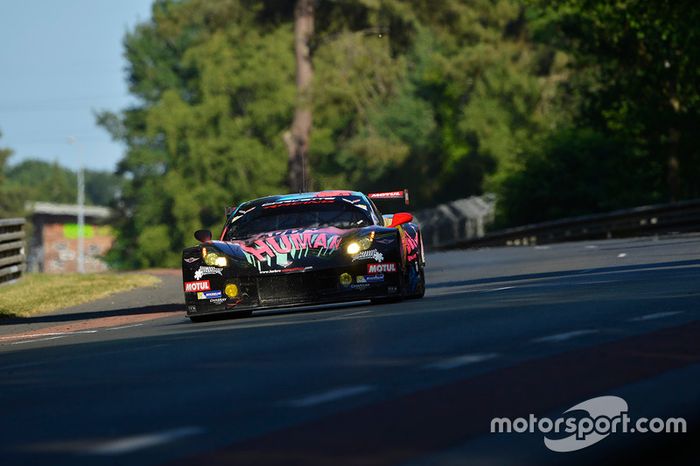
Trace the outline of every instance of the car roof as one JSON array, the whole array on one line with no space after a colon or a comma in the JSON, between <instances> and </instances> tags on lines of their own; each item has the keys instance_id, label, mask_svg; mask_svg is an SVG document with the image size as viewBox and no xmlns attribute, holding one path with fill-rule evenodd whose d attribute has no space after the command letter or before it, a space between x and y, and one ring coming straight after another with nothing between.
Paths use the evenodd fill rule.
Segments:
<instances>
[{"instance_id":1,"label":"car roof","mask_svg":"<svg viewBox=\"0 0 700 466\"><path fill-rule=\"evenodd\" d=\"M323 190L325 191L297 193L268 196L247 201L240 205L257 205L268 202L291 201L302 199L307 199L317 197L338 197L336 198L351 196L357 196L365 198L367 197L362 193L357 191L343 190Z\"/></svg>"}]
</instances>

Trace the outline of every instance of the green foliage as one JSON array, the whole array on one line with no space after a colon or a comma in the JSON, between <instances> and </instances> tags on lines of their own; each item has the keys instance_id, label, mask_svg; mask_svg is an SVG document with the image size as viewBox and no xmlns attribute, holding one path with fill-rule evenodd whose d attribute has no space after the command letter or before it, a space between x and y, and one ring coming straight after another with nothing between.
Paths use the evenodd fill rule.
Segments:
<instances>
[{"instance_id":1,"label":"green foliage","mask_svg":"<svg viewBox=\"0 0 700 466\"><path fill-rule=\"evenodd\" d=\"M42 201L60 203L75 204L77 197L77 174L73 171L60 165L57 161L47 162L42 160L28 159L6 168L5 169L5 181L3 185L6 189L13 190L19 193L23 201ZM122 185L122 179L109 172L96 170L85 170L86 203L97 205L108 205L114 201Z\"/></svg>"},{"instance_id":2,"label":"green foliage","mask_svg":"<svg viewBox=\"0 0 700 466\"><path fill-rule=\"evenodd\" d=\"M341 9L351 26L344 29L340 20L333 21L333 7L321 1L325 21L331 30L321 37L314 58L317 72L314 93L314 130L311 147L316 179L321 187L348 186L365 190L394 186L408 186L419 206L480 193L484 186L491 188L517 163L519 155L538 133L565 121L554 110L560 108L552 104L557 73L561 72L563 60L548 59L554 53L551 48L530 41L522 4L511 0L495 2L409 2L403 1L365 2L354 8L344 5Z\"/></svg>"},{"instance_id":3,"label":"green foliage","mask_svg":"<svg viewBox=\"0 0 700 466\"><path fill-rule=\"evenodd\" d=\"M470 1L362 0L355 2L322 0L317 3L312 53L315 74L311 100L313 115L310 152L313 187L370 190L408 187L418 208L491 190L500 194L502 224L523 223L662 200L668 197L666 165L676 159L681 166L677 190L681 196L698 195L698 114L698 8L688 1L595 0L474 0ZM218 228L224 207L261 195L283 192L287 157L282 135L289 127L296 102L292 21L294 3L280 0L156 0L152 19L136 26L124 39L131 91L139 103L118 113L102 112L97 121L128 148L117 172L126 179L120 198L119 238L111 255L114 262L124 266L177 265L180 248L192 243L191 233L200 227Z\"/></svg>"},{"instance_id":4,"label":"green foliage","mask_svg":"<svg viewBox=\"0 0 700 466\"><path fill-rule=\"evenodd\" d=\"M577 131L563 130L560 134L555 130L543 147L527 151L523 170L513 174L501 188L503 222L510 224L555 218L573 213L588 213L615 207L624 207L700 196L700 135L697 131L700 123L700 31L697 27L700 16L700 8L692 1L641 0L560 0L533 2L531 22L536 40L556 45L571 57L566 68L568 76L561 84L558 94L571 97L571 114L576 116ZM568 181L562 184L553 183L549 176ZM595 137L581 136L592 134L584 128L593 128ZM581 177L572 178L569 173L581 173ZM551 190L546 199L543 190Z\"/></svg>"},{"instance_id":5,"label":"green foliage","mask_svg":"<svg viewBox=\"0 0 700 466\"><path fill-rule=\"evenodd\" d=\"M115 262L125 266L175 265L182 248L192 243L192 232L200 227L216 228L222 221L225 206L282 190L286 166L282 133L289 125L295 99L292 25L258 21L261 3L232 1L212 2L202 0L189 2L157 1L153 7L153 19L138 26L125 39L126 54L130 64L130 89L143 100L141 105L128 109L121 114L101 113L98 120L114 137L127 143L128 150L117 171L129 180L123 191L120 207L125 212L118 227L119 238L112 253Z\"/></svg>"},{"instance_id":6,"label":"green foliage","mask_svg":"<svg viewBox=\"0 0 700 466\"><path fill-rule=\"evenodd\" d=\"M513 226L573 216L610 211L634 205L655 203L662 199L663 185L663 166L648 167L644 164L646 153L632 149L622 141L616 140L590 129L563 129L545 138L527 158L522 169L511 174L501 185L501 196L498 206L500 219L506 219ZM552 196L556 192L556 201Z\"/></svg>"},{"instance_id":7,"label":"green foliage","mask_svg":"<svg viewBox=\"0 0 700 466\"><path fill-rule=\"evenodd\" d=\"M0 218L17 216L22 214L23 208L22 192L14 187L8 186L6 173L7 169L7 160L12 156L13 152L11 149L0 147ZM2 133L0 133L1 138Z\"/></svg>"},{"instance_id":8,"label":"green foliage","mask_svg":"<svg viewBox=\"0 0 700 466\"><path fill-rule=\"evenodd\" d=\"M8 160L13 154L12 150L0 147L0 217L21 216L25 215L25 202L30 201L42 201L60 203L75 203L77 196L77 175L72 171L59 165L57 161L50 163L45 161L28 159L12 166L8 165ZM102 171L86 170L85 174L86 194L86 200L87 204L108 205L114 201L122 186L122 179L111 173Z\"/></svg>"}]
</instances>

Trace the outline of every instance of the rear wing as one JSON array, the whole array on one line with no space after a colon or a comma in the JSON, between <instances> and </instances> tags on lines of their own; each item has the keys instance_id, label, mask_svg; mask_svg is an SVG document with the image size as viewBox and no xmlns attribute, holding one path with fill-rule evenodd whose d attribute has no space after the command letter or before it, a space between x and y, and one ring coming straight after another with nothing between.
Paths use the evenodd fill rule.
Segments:
<instances>
[{"instance_id":1,"label":"rear wing","mask_svg":"<svg viewBox=\"0 0 700 466\"><path fill-rule=\"evenodd\" d=\"M403 199L405 204L405 205L409 205L409 193L407 189L402 189L404 190L386 192L370 193L367 194L367 197L374 200L397 199Z\"/></svg>"}]
</instances>

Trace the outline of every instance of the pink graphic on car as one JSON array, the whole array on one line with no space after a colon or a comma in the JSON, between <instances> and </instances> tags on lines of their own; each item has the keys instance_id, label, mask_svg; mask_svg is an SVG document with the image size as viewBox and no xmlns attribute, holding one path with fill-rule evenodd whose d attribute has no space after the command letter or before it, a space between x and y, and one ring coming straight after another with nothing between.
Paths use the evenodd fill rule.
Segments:
<instances>
[{"instance_id":1,"label":"pink graphic on car","mask_svg":"<svg viewBox=\"0 0 700 466\"><path fill-rule=\"evenodd\" d=\"M259 269L264 264L268 267L285 267L291 264L293 260L312 255L319 257L327 256L339 249L342 238L338 229L334 228L323 228L325 229L291 230L260 235L247 241L233 241L232 243L239 245L247 261Z\"/></svg>"}]
</instances>

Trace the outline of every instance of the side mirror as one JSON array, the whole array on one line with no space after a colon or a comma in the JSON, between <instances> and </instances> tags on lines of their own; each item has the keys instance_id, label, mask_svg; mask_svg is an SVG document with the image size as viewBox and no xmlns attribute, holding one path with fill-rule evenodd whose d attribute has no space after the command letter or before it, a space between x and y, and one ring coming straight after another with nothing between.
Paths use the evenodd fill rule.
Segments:
<instances>
[{"instance_id":1,"label":"side mirror","mask_svg":"<svg viewBox=\"0 0 700 466\"><path fill-rule=\"evenodd\" d=\"M394 213L391 224L388 226L392 227L394 227L413 221L413 216L409 213L402 212L398 213Z\"/></svg>"},{"instance_id":2,"label":"side mirror","mask_svg":"<svg viewBox=\"0 0 700 466\"><path fill-rule=\"evenodd\" d=\"M211 241L212 237L212 235L211 231L207 230L197 230L194 234L195 239L202 243Z\"/></svg>"}]
</instances>

